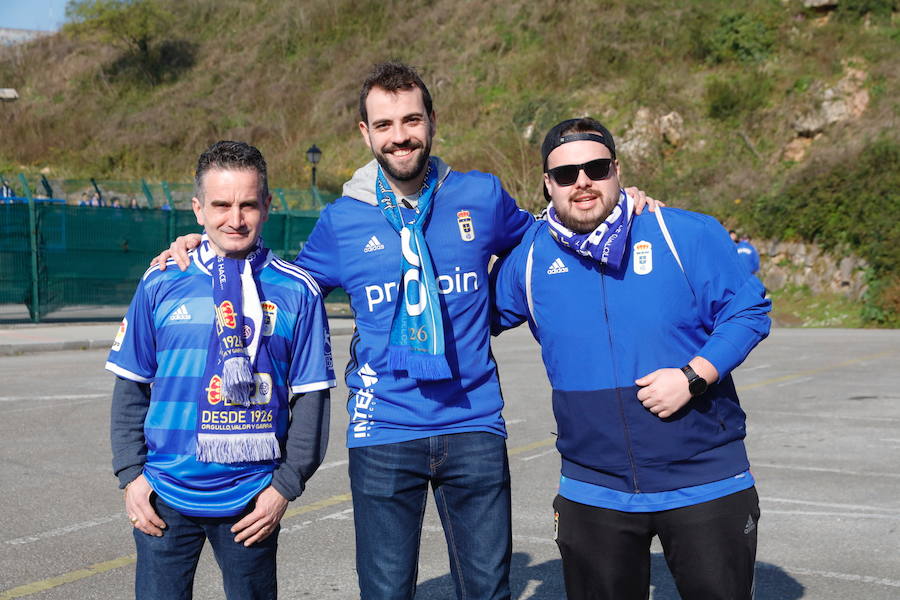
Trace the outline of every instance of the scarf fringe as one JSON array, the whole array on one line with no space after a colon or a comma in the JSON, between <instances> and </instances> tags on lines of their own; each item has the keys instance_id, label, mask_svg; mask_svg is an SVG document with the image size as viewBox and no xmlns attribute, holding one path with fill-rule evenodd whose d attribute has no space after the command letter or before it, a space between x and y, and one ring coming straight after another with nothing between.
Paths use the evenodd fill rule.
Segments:
<instances>
[{"instance_id":1,"label":"scarf fringe","mask_svg":"<svg viewBox=\"0 0 900 600\"><path fill-rule=\"evenodd\" d=\"M222 375L225 398L230 402L238 404L246 408L251 405L250 398L255 388L254 380L250 368L250 363L247 356L243 355L226 359L223 366L223 375Z\"/></svg>"},{"instance_id":2,"label":"scarf fringe","mask_svg":"<svg viewBox=\"0 0 900 600\"><path fill-rule=\"evenodd\" d=\"M453 376L445 356L412 351L409 346L397 346L391 345L389 349L389 368L394 371L406 371L411 378L426 380L441 380L452 379Z\"/></svg>"},{"instance_id":3,"label":"scarf fringe","mask_svg":"<svg viewBox=\"0 0 900 600\"><path fill-rule=\"evenodd\" d=\"M274 432L264 433L226 435L214 434L198 434L196 459L201 462L231 463L252 462L275 460L281 457L280 446Z\"/></svg>"}]
</instances>

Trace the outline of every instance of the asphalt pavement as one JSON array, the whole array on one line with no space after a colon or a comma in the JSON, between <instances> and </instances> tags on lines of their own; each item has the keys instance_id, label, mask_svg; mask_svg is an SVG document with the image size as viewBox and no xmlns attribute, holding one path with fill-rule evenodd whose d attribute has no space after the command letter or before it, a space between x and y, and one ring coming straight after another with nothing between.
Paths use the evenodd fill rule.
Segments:
<instances>
[{"instance_id":1,"label":"asphalt pavement","mask_svg":"<svg viewBox=\"0 0 900 600\"><path fill-rule=\"evenodd\" d=\"M900 331L805 329L776 329L734 374L748 422L748 449L761 500L756 600L830 599L900 599L900 357ZM0 329L0 412L0 598L111 600L132 597L135 548L111 467L108 434L111 375L102 369L108 346L115 333L120 313L106 322L5 326ZM493 345L503 385L513 488L513 599L559 600L564 597L560 564L553 537L552 503L559 473L548 387L538 351L527 330L521 327L498 338ZM358 598L354 566L353 515L347 476L345 388L342 384L333 392L331 440L326 461L301 497L288 507L279 541L280 598L339 600ZM454 597L441 525L429 499L422 540L416 599L448 600ZM195 579L195 599L223 598L218 568L207 547ZM676 600L678 596L657 543L652 554L653 600ZM336 367L347 363L351 321L336 315L331 320ZM100 349L64 350L66 342L90 349L95 342Z\"/></svg>"}]
</instances>

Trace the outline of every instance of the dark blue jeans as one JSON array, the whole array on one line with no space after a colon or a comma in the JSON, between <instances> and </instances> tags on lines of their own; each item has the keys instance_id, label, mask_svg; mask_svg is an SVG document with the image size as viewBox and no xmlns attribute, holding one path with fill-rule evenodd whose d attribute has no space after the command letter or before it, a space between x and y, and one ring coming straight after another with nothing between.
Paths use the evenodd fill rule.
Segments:
<instances>
[{"instance_id":1,"label":"dark blue jeans","mask_svg":"<svg viewBox=\"0 0 900 600\"><path fill-rule=\"evenodd\" d=\"M252 509L234 517L212 518L191 517L183 515L164 503L154 493L152 501L157 512L167 525L162 537L154 537L134 529L137 552L135 591L137 600L187 600L191 599L194 576L204 541L209 540L222 573L226 597L230 600L274 600L277 596L276 557L278 530L264 540L248 547L234 541L235 536L229 528Z\"/></svg>"},{"instance_id":2,"label":"dark blue jeans","mask_svg":"<svg viewBox=\"0 0 900 600\"><path fill-rule=\"evenodd\" d=\"M429 483L432 487L447 542L451 573L458 599L481 600L504 600L510 598L509 577L511 546L510 478L505 439L495 434L474 432L438 436L405 442L349 449L349 467L355 519L357 569L362 600L409 600L415 595L419 546Z\"/></svg>"}]
</instances>

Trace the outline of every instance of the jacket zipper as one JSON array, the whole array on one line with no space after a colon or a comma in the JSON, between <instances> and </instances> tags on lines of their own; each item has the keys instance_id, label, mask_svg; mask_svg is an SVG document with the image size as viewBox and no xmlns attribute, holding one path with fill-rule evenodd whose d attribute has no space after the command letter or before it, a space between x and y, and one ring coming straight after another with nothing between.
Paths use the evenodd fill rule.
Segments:
<instances>
[{"instance_id":1,"label":"jacket zipper","mask_svg":"<svg viewBox=\"0 0 900 600\"><path fill-rule=\"evenodd\" d=\"M636 468L631 441L630 432L625 414L624 405L618 381L619 372L615 360L615 356L611 328L611 322L608 313L608 299L606 293L604 272L604 266L600 264L599 269L603 299L604 319L605 317L610 353L610 358L613 370L613 381L623 426L626 450L630 465L634 484L634 493L641 493Z\"/></svg>"}]
</instances>

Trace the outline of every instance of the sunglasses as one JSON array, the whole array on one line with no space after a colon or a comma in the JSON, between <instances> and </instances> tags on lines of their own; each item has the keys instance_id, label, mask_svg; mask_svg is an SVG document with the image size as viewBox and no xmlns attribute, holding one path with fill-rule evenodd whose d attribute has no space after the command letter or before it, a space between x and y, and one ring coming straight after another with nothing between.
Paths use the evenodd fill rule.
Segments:
<instances>
[{"instance_id":1,"label":"sunglasses","mask_svg":"<svg viewBox=\"0 0 900 600\"><path fill-rule=\"evenodd\" d=\"M548 170L547 173L559 186L568 186L572 185L577 181L580 171L584 171L587 176L592 180L597 181L605 179L609 176L612 163L612 159L600 158L579 165L571 164L558 166Z\"/></svg>"}]
</instances>

